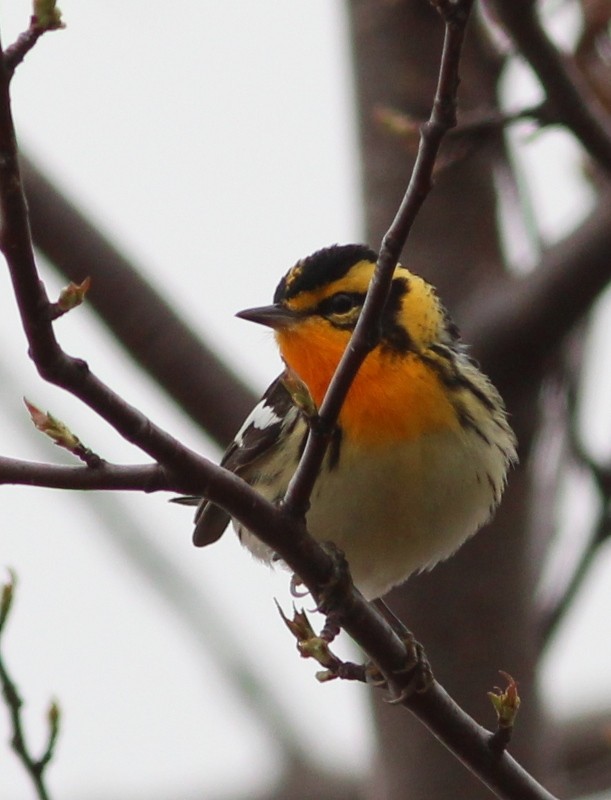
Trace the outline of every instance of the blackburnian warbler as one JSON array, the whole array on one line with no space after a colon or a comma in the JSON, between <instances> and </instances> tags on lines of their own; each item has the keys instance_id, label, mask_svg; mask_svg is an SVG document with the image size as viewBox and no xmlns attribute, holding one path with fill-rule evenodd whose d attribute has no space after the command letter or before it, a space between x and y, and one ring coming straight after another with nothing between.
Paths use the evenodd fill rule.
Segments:
<instances>
[{"instance_id":1,"label":"blackburnian warbler","mask_svg":"<svg viewBox=\"0 0 611 800\"><path fill-rule=\"evenodd\" d=\"M345 399L334 435L316 481L306 519L309 531L318 541L332 541L345 552L356 587L369 599L377 598L418 570L429 568L452 553L490 518L502 495L509 466L516 460L515 440L500 395L467 354L454 327L431 286L399 264L394 273L389 298L382 316L380 343L367 355ZM279 282L272 305L245 310L238 317L272 327L286 370L268 389L222 458L222 466L239 475L273 503L282 499L302 453L308 431L309 404L318 409L359 316L376 261L376 253L361 244L325 248L298 262ZM230 520L227 512L203 499L197 511L194 543L200 547L218 540ZM274 554L258 539L234 520L239 539L259 558L271 562Z\"/></svg>"}]
</instances>

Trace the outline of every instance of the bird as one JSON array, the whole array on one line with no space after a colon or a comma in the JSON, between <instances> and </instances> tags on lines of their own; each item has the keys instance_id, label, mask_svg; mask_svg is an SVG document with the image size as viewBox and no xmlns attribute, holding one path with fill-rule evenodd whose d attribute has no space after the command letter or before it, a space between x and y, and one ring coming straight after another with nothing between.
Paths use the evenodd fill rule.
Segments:
<instances>
[{"instance_id":1,"label":"bird","mask_svg":"<svg viewBox=\"0 0 611 800\"><path fill-rule=\"evenodd\" d=\"M312 492L305 522L310 533L318 542L331 542L345 554L354 584L367 600L378 599L416 572L429 569L452 554L491 518L502 497L510 467L517 461L515 439L501 395L470 356L455 326L430 283L397 263L379 325L378 342L366 356L346 396ZM281 503L303 452L310 427L360 315L377 260L377 253L365 244L335 244L298 261L279 281L272 304L240 311L237 317L272 328L285 370L274 380L243 424L221 460L221 466L239 476L272 503ZM198 503L193 541L197 547L218 541L231 520L227 511L203 498L182 498L183 502ZM259 560L272 564L277 558L270 548L234 518L233 525L242 544Z\"/></svg>"}]
</instances>

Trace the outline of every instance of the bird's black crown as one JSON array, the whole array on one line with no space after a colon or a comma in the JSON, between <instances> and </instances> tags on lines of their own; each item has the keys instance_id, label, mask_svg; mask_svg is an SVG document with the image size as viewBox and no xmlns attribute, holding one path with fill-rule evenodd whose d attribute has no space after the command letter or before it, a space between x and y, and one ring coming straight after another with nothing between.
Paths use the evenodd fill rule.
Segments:
<instances>
[{"instance_id":1,"label":"bird's black crown","mask_svg":"<svg viewBox=\"0 0 611 800\"><path fill-rule=\"evenodd\" d=\"M337 280L347 273L353 265L363 260L377 262L377 254L365 244L350 244L348 245L334 245L317 251L311 255L301 260L291 268L281 280L276 289L274 296L274 302L279 303L296 296L305 291L311 291L327 283Z\"/></svg>"}]
</instances>

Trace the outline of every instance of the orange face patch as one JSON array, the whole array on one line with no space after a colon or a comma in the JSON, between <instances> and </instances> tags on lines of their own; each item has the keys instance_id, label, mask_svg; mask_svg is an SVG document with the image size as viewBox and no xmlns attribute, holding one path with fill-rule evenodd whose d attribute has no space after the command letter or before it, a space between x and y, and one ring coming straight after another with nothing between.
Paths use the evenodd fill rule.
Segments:
<instances>
[{"instance_id":1,"label":"orange face patch","mask_svg":"<svg viewBox=\"0 0 611 800\"><path fill-rule=\"evenodd\" d=\"M352 385L340 414L339 420L345 435L367 446L414 439L425 433L451 428L455 429L460 426L455 411L436 373L414 353L399 357L378 346L367 356ZM307 385L316 404L319 408L330 381L349 339L350 331L338 329L319 317L312 317L293 327L276 331L276 338L284 360Z\"/></svg>"}]
</instances>

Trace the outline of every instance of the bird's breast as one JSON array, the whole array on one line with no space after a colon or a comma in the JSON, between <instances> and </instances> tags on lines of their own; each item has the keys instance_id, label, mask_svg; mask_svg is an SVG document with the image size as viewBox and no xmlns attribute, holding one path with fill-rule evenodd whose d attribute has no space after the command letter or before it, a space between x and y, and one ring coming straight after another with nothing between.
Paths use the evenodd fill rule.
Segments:
<instances>
[{"instance_id":1,"label":"bird's breast","mask_svg":"<svg viewBox=\"0 0 611 800\"><path fill-rule=\"evenodd\" d=\"M459 429L460 424L447 389L441 382L437 374L414 353L395 353L389 349L377 347L365 359L349 391L340 413L339 422L345 436L360 443L372 446L416 439L422 435L438 431ZM305 322L297 329L288 329L275 333L284 360L307 386L316 405L320 406L349 338L348 332Z\"/></svg>"}]
</instances>

